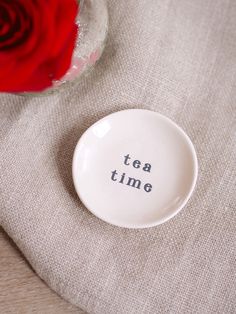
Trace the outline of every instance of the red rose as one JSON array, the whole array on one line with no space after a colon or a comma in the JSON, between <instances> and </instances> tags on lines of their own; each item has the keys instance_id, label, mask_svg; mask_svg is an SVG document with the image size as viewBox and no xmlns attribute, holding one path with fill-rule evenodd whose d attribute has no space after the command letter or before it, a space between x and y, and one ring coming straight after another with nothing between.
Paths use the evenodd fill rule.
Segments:
<instances>
[{"instance_id":1,"label":"red rose","mask_svg":"<svg viewBox=\"0 0 236 314\"><path fill-rule=\"evenodd\" d=\"M67 71L71 63L71 59L77 35L77 26L75 23L75 19L78 12L78 2L75 0L0 0L0 91L7 92L40 91L52 85L52 81L60 79Z\"/></svg>"}]
</instances>

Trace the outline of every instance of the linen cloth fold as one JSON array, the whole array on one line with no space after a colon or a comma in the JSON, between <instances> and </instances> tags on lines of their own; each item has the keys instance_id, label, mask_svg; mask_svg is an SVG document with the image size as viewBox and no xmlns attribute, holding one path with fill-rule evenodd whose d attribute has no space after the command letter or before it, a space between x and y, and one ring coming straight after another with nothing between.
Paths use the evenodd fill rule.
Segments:
<instances>
[{"instance_id":1,"label":"linen cloth fold","mask_svg":"<svg viewBox=\"0 0 236 314\"><path fill-rule=\"evenodd\" d=\"M0 213L1 225L14 241L40 277L61 296L90 313L102 314L125 313L236 313L236 181L236 6L236 2L232 0L182 0L112 1L108 3L110 20L108 42L103 56L92 73L75 86L61 93L46 97L29 98L4 94L0 95ZM130 230L109 225L92 215L81 203L74 190L71 173L71 163L74 148L81 134L93 123L107 114L126 108L143 108L159 112L171 118L185 130L195 145L199 162L199 177L196 189L189 203L176 217L161 226L140 230Z\"/></svg>"}]
</instances>

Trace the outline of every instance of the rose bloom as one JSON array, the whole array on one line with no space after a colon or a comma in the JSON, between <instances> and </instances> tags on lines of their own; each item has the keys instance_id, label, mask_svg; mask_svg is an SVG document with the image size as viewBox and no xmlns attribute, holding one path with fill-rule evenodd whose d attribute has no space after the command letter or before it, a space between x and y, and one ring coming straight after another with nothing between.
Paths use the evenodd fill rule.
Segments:
<instances>
[{"instance_id":1,"label":"rose bloom","mask_svg":"<svg viewBox=\"0 0 236 314\"><path fill-rule=\"evenodd\" d=\"M78 13L78 2L75 0L0 0L0 91L7 92L41 91L48 87L52 86L53 80L59 80L66 72L70 66L73 51L77 35L78 28L75 22L76 17Z\"/></svg>"}]
</instances>

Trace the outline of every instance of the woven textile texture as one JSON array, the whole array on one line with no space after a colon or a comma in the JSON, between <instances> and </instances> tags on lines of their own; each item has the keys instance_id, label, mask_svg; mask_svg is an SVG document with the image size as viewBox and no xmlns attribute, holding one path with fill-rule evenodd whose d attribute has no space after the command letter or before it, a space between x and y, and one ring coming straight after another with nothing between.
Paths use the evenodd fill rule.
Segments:
<instances>
[{"instance_id":1,"label":"woven textile texture","mask_svg":"<svg viewBox=\"0 0 236 314\"><path fill-rule=\"evenodd\" d=\"M1 225L14 241L40 277L61 296L89 313L101 314L162 313L236 313L236 109L236 0L156 0L138 1L112 0L108 2L110 20L108 41L103 57L92 72L77 85L61 93L45 97L30 98L4 94L0 95L0 213ZM196 189L189 203L175 218L160 226L142 230L130 230L112 226L93 216L81 203L74 190L71 172L73 150L80 136L92 123L110 113L126 108L141 108L153 110L171 118L185 130L195 145L199 162L199 176Z\"/></svg>"}]
</instances>

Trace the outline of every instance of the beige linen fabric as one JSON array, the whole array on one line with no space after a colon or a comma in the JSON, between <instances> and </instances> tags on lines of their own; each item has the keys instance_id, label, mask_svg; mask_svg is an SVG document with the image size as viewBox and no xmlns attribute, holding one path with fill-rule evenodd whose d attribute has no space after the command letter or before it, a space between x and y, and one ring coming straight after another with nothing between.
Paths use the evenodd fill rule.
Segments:
<instances>
[{"instance_id":1,"label":"beige linen fabric","mask_svg":"<svg viewBox=\"0 0 236 314\"><path fill-rule=\"evenodd\" d=\"M236 170L236 0L158 0L136 1L114 0L109 2L110 26L107 47L101 60L93 72L78 85L58 95L39 98L28 98L4 94L0 96L1 125L0 132L1 141L0 154L1 224L18 246L40 277L61 296L90 313L102 314L125 313L236 313L236 231L235 184ZM115 227L100 220L88 212L78 199L73 186L71 172L71 163L74 147L81 134L95 121L107 114L124 108L144 108L159 112L173 119L188 133L197 150L199 162L199 177L195 193L185 208L172 220L160 226L143 230L131 230Z\"/></svg>"}]
</instances>

